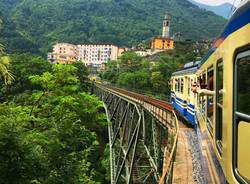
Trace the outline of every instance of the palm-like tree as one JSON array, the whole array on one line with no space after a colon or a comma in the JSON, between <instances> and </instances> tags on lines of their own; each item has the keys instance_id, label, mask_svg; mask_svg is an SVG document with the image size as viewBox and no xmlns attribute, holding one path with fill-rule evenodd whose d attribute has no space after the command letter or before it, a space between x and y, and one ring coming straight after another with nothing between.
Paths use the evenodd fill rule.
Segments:
<instances>
[{"instance_id":1,"label":"palm-like tree","mask_svg":"<svg viewBox=\"0 0 250 184\"><path fill-rule=\"evenodd\" d=\"M14 77L10 70L8 69L9 61L10 63L9 57L5 55L4 48L2 44L0 44L0 78L3 79L5 84L10 84L14 79Z\"/></svg>"}]
</instances>

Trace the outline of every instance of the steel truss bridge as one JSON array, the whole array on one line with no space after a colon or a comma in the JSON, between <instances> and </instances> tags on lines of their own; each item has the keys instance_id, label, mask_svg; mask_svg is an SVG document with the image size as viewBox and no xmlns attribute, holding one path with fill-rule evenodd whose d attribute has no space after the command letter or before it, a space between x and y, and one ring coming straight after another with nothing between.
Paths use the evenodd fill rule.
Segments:
<instances>
[{"instance_id":1,"label":"steel truss bridge","mask_svg":"<svg viewBox=\"0 0 250 184\"><path fill-rule=\"evenodd\" d=\"M103 102L107 115L108 120L110 124L108 128L109 135L110 157L110 170L111 184L117 184L124 183L128 184L132 183L134 184L145 183L149 184L159 183L163 184L172 182L172 175L178 137L178 121L171 105L163 101L158 100L142 95L117 88L104 86L105 85L95 85L94 90L94 94L98 96Z\"/></svg>"}]
</instances>

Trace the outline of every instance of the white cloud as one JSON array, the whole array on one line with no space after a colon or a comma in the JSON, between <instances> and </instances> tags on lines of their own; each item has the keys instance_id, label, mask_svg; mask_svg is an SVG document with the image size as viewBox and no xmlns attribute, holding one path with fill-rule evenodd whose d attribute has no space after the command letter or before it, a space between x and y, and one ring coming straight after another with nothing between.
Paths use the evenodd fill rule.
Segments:
<instances>
[{"instance_id":1,"label":"white cloud","mask_svg":"<svg viewBox=\"0 0 250 184\"><path fill-rule=\"evenodd\" d=\"M234 0L195 0L195 1L206 4L211 5L219 5L227 2L233 4L234 2ZM235 6L237 6L240 2L242 0L235 0Z\"/></svg>"}]
</instances>

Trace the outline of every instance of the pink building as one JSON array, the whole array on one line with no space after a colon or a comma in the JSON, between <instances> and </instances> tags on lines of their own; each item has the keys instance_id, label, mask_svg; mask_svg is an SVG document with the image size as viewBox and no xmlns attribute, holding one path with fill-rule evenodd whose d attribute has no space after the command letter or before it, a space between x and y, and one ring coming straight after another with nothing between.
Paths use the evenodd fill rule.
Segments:
<instances>
[{"instance_id":1,"label":"pink building","mask_svg":"<svg viewBox=\"0 0 250 184\"><path fill-rule=\"evenodd\" d=\"M48 60L53 63L64 64L69 64L75 61L76 59L76 46L71 44L65 43L59 43L53 46L53 51L52 53L48 53Z\"/></svg>"},{"instance_id":2,"label":"pink building","mask_svg":"<svg viewBox=\"0 0 250 184\"><path fill-rule=\"evenodd\" d=\"M111 60L117 60L124 50L125 49L118 48L117 46L109 44L87 44L75 45L64 43L59 43L55 45L53 49L53 53L48 53L48 60L54 63L62 63L67 64L71 63L76 60L81 61L87 66L91 66L99 68L104 64Z\"/></svg>"}]
</instances>

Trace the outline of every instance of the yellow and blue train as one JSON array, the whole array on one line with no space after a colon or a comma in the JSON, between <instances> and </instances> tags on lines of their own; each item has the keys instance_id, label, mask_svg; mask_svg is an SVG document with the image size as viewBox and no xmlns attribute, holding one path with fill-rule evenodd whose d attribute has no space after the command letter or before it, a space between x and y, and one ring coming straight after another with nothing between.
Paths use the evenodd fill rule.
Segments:
<instances>
[{"instance_id":1,"label":"yellow and blue train","mask_svg":"<svg viewBox=\"0 0 250 184\"><path fill-rule=\"evenodd\" d=\"M192 124L196 126L204 125L208 131L211 139L213 143L216 154L228 183L250 183L250 0L247 0L241 4L229 21L224 30L215 42L206 56L199 62L189 63L182 69L173 73L171 80L171 100L174 108Z\"/></svg>"}]
</instances>

